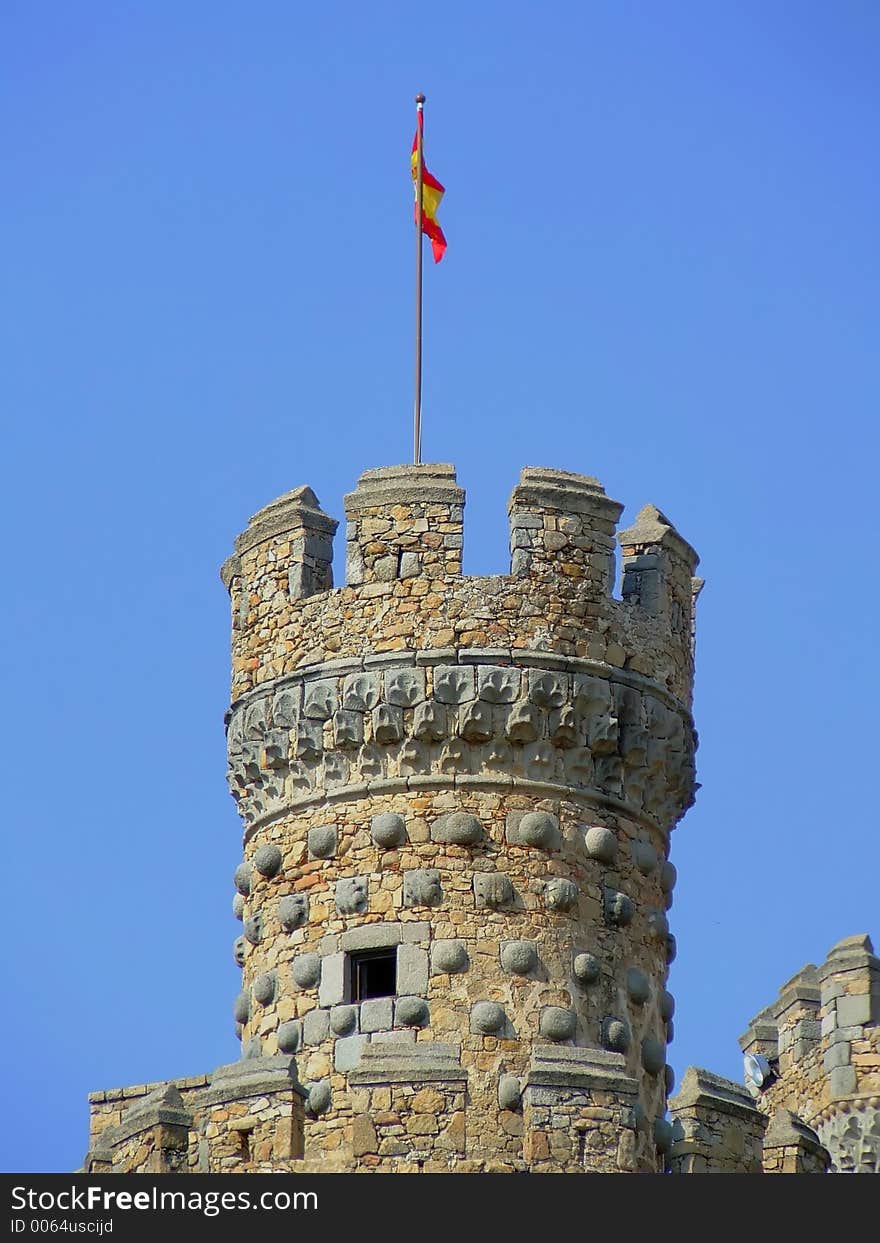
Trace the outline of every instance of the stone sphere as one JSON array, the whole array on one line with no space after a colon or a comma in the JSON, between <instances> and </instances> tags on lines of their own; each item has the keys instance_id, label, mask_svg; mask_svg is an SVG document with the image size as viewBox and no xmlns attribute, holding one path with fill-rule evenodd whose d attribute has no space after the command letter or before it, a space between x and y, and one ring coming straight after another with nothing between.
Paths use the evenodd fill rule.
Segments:
<instances>
[{"instance_id":1,"label":"stone sphere","mask_svg":"<svg viewBox=\"0 0 880 1243\"><path fill-rule=\"evenodd\" d=\"M291 974L294 981L300 988L311 988L317 984L321 974L321 960L318 954L306 953L295 957L291 965Z\"/></svg>"},{"instance_id":2,"label":"stone sphere","mask_svg":"<svg viewBox=\"0 0 880 1243\"><path fill-rule=\"evenodd\" d=\"M675 886L677 878L677 872L675 867L671 862L667 861L662 864L660 875L660 883L662 891L668 894L672 892Z\"/></svg>"},{"instance_id":3,"label":"stone sphere","mask_svg":"<svg viewBox=\"0 0 880 1243\"><path fill-rule=\"evenodd\" d=\"M637 868L643 875L648 875L656 869L658 862L658 856L656 850L648 842L636 841L632 845L632 855Z\"/></svg>"},{"instance_id":4,"label":"stone sphere","mask_svg":"<svg viewBox=\"0 0 880 1243\"><path fill-rule=\"evenodd\" d=\"M601 968L599 960L592 954L585 952L575 955L573 962L573 972L577 980L582 984L587 985L595 983L599 977Z\"/></svg>"},{"instance_id":5,"label":"stone sphere","mask_svg":"<svg viewBox=\"0 0 880 1243\"><path fill-rule=\"evenodd\" d=\"M519 823L518 834L521 843L532 847L548 848L552 846L555 840L557 828L555 817L546 812L531 812L523 816Z\"/></svg>"},{"instance_id":6,"label":"stone sphere","mask_svg":"<svg viewBox=\"0 0 880 1243\"><path fill-rule=\"evenodd\" d=\"M247 992L241 992L236 997L233 1008L233 1015L237 1023L245 1024L249 1020L250 1014L250 1000Z\"/></svg>"},{"instance_id":7,"label":"stone sphere","mask_svg":"<svg viewBox=\"0 0 880 1243\"><path fill-rule=\"evenodd\" d=\"M232 907L232 912L234 917L239 920L243 920L245 907L244 898L242 894L237 891L233 898Z\"/></svg>"},{"instance_id":8,"label":"stone sphere","mask_svg":"<svg viewBox=\"0 0 880 1243\"><path fill-rule=\"evenodd\" d=\"M278 846L273 844L267 844L258 848L254 854L253 859L254 866L261 875L267 878L273 877L281 870L282 860L282 855Z\"/></svg>"},{"instance_id":9,"label":"stone sphere","mask_svg":"<svg viewBox=\"0 0 880 1243\"><path fill-rule=\"evenodd\" d=\"M628 968L626 976L626 986L629 997L635 1004L642 1005L649 999L651 988L649 977L640 969L636 967Z\"/></svg>"},{"instance_id":10,"label":"stone sphere","mask_svg":"<svg viewBox=\"0 0 880 1243\"><path fill-rule=\"evenodd\" d=\"M316 826L309 831L307 840L309 853L316 858L328 858L334 854L337 844L337 830L336 825Z\"/></svg>"},{"instance_id":11,"label":"stone sphere","mask_svg":"<svg viewBox=\"0 0 880 1243\"><path fill-rule=\"evenodd\" d=\"M421 1027L427 1024L429 1017L428 1004L419 996L404 996L397 1000L395 1008L395 1019L397 1023L407 1026Z\"/></svg>"},{"instance_id":12,"label":"stone sphere","mask_svg":"<svg viewBox=\"0 0 880 1243\"><path fill-rule=\"evenodd\" d=\"M617 852L617 840L615 834L605 826L592 826L586 831L584 840L587 852L590 857L609 865L615 861Z\"/></svg>"},{"instance_id":13,"label":"stone sphere","mask_svg":"<svg viewBox=\"0 0 880 1243\"><path fill-rule=\"evenodd\" d=\"M402 816L394 813L383 813L373 817L371 824L371 833L373 841L379 846L386 848L391 848L402 844L406 839L406 833L405 822Z\"/></svg>"},{"instance_id":14,"label":"stone sphere","mask_svg":"<svg viewBox=\"0 0 880 1243\"><path fill-rule=\"evenodd\" d=\"M662 939L666 937L669 931L668 919L664 911L656 908L649 911L647 915L647 923L650 934L656 939Z\"/></svg>"},{"instance_id":15,"label":"stone sphere","mask_svg":"<svg viewBox=\"0 0 880 1243\"><path fill-rule=\"evenodd\" d=\"M521 1098L521 1087L519 1079L515 1076L510 1074L504 1074L499 1078L498 1099L499 1107L503 1110L515 1110L519 1105Z\"/></svg>"},{"instance_id":16,"label":"stone sphere","mask_svg":"<svg viewBox=\"0 0 880 1243\"><path fill-rule=\"evenodd\" d=\"M248 896L251 892L252 874L252 869L251 864L245 861L238 865L233 876L234 884L239 893L244 896Z\"/></svg>"},{"instance_id":17,"label":"stone sphere","mask_svg":"<svg viewBox=\"0 0 880 1243\"><path fill-rule=\"evenodd\" d=\"M451 974L461 972L466 968L468 961L467 951L463 942L454 940L442 940L434 943L432 954L432 967L435 972L447 973Z\"/></svg>"},{"instance_id":18,"label":"stone sphere","mask_svg":"<svg viewBox=\"0 0 880 1243\"><path fill-rule=\"evenodd\" d=\"M673 962L677 953L677 944L675 936L670 933L665 938L666 959L669 965Z\"/></svg>"},{"instance_id":19,"label":"stone sphere","mask_svg":"<svg viewBox=\"0 0 880 1243\"><path fill-rule=\"evenodd\" d=\"M608 1050L624 1053L628 1050L630 1042L630 1034L626 1023L616 1018L606 1018L602 1025L602 1043Z\"/></svg>"},{"instance_id":20,"label":"stone sphere","mask_svg":"<svg viewBox=\"0 0 880 1243\"><path fill-rule=\"evenodd\" d=\"M538 959L535 947L530 941L511 941L503 945L501 951L501 963L505 970L517 975L526 975L537 966Z\"/></svg>"},{"instance_id":21,"label":"stone sphere","mask_svg":"<svg viewBox=\"0 0 880 1243\"><path fill-rule=\"evenodd\" d=\"M555 1041L563 1041L573 1038L576 1028L576 1015L572 1010L559 1007L546 1007L541 1012L539 1024L540 1034L546 1038Z\"/></svg>"},{"instance_id":22,"label":"stone sphere","mask_svg":"<svg viewBox=\"0 0 880 1243\"><path fill-rule=\"evenodd\" d=\"M329 1082L325 1079L309 1085L306 1106L308 1112L313 1116L317 1116L327 1111L331 1102L331 1091Z\"/></svg>"},{"instance_id":23,"label":"stone sphere","mask_svg":"<svg viewBox=\"0 0 880 1243\"><path fill-rule=\"evenodd\" d=\"M644 1069L651 1075L657 1075L663 1070L666 1061L665 1052L665 1046L654 1037L648 1036L641 1041L641 1058Z\"/></svg>"},{"instance_id":24,"label":"stone sphere","mask_svg":"<svg viewBox=\"0 0 880 1243\"><path fill-rule=\"evenodd\" d=\"M660 995L658 1008L660 1016L665 1022L673 1018L675 1010L675 1000L673 995L668 990L663 990Z\"/></svg>"},{"instance_id":25,"label":"stone sphere","mask_svg":"<svg viewBox=\"0 0 880 1243\"><path fill-rule=\"evenodd\" d=\"M487 1001L481 1001L474 1005L471 1012L472 1024L476 1031L483 1034L494 1034L503 1029L506 1019L503 1007L498 1003Z\"/></svg>"},{"instance_id":26,"label":"stone sphere","mask_svg":"<svg viewBox=\"0 0 880 1243\"><path fill-rule=\"evenodd\" d=\"M243 967L245 961L247 941L244 936L240 936L233 942L233 957L235 962L239 967Z\"/></svg>"},{"instance_id":27,"label":"stone sphere","mask_svg":"<svg viewBox=\"0 0 880 1243\"><path fill-rule=\"evenodd\" d=\"M275 995L276 983L274 974L270 972L259 975L253 980L253 996L258 1003L264 1006L269 1005L274 999Z\"/></svg>"},{"instance_id":28,"label":"stone sphere","mask_svg":"<svg viewBox=\"0 0 880 1243\"><path fill-rule=\"evenodd\" d=\"M353 1005L338 1005L331 1008L329 1021L331 1030L338 1036L347 1036L355 1029L357 1018L357 1007Z\"/></svg>"},{"instance_id":29,"label":"stone sphere","mask_svg":"<svg viewBox=\"0 0 880 1243\"><path fill-rule=\"evenodd\" d=\"M444 818L444 832L445 838L449 843L463 845L472 845L478 842L482 836L482 825L476 816L462 812L454 812Z\"/></svg>"},{"instance_id":30,"label":"stone sphere","mask_svg":"<svg viewBox=\"0 0 880 1243\"><path fill-rule=\"evenodd\" d=\"M259 1059L262 1055L262 1043L260 1037L254 1036L245 1043L242 1048L241 1060L250 1060Z\"/></svg>"},{"instance_id":31,"label":"stone sphere","mask_svg":"<svg viewBox=\"0 0 880 1243\"><path fill-rule=\"evenodd\" d=\"M675 1084L675 1074L673 1068L668 1063L664 1070L665 1089L667 1097L670 1096L673 1091Z\"/></svg>"},{"instance_id":32,"label":"stone sphere","mask_svg":"<svg viewBox=\"0 0 880 1243\"><path fill-rule=\"evenodd\" d=\"M302 1026L300 1020L293 1020L282 1023L277 1030L277 1044L280 1051L287 1054L294 1054L300 1049L302 1035Z\"/></svg>"},{"instance_id":33,"label":"stone sphere","mask_svg":"<svg viewBox=\"0 0 880 1243\"><path fill-rule=\"evenodd\" d=\"M652 1132L655 1145L660 1153L666 1153L671 1149L673 1140L673 1129L671 1124L664 1118L656 1118L653 1123Z\"/></svg>"}]
</instances>

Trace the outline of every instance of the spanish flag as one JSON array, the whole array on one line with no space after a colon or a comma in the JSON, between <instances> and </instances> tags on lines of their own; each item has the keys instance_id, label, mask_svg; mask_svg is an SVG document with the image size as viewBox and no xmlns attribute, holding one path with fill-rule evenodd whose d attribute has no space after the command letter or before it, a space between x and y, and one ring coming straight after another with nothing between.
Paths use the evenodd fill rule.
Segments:
<instances>
[{"instance_id":1,"label":"spanish flag","mask_svg":"<svg viewBox=\"0 0 880 1243\"><path fill-rule=\"evenodd\" d=\"M413 141L411 163L415 197L415 217L418 222L418 169L420 148L422 157L422 233L431 240L434 260L437 264L443 257L447 245L445 237L436 217L437 210L444 193L444 187L427 169L424 162L424 127L422 111L419 107L417 114L417 129Z\"/></svg>"}]
</instances>

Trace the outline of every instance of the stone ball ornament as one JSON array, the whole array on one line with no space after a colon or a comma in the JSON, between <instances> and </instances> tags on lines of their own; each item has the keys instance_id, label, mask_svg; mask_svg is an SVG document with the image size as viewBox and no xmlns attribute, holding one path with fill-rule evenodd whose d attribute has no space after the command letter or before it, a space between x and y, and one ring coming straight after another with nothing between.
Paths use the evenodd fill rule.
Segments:
<instances>
[{"instance_id":1,"label":"stone ball ornament","mask_svg":"<svg viewBox=\"0 0 880 1243\"><path fill-rule=\"evenodd\" d=\"M547 1039L557 1042L568 1040L574 1037L576 1029L576 1016L574 1011L566 1008L551 1006L543 1009L540 1016L539 1025L540 1034Z\"/></svg>"},{"instance_id":2,"label":"stone ball ornament","mask_svg":"<svg viewBox=\"0 0 880 1243\"><path fill-rule=\"evenodd\" d=\"M239 894L245 897L250 895L252 884L252 865L246 861L242 861L235 870L233 877L234 884Z\"/></svg>"},{"instance_id":3,"label":"stone ball ornament","mask_svg":"<svg viewBox=\"0 0 880 1243\"><path fill-rule=\"evenodd\" d=\"M274 844L266 844L259 847L253 855L253 866L265 878L272 878L280 871L282 864L282 854L280 848Z\"/></svg>"},{"instance_id":4,"label":"stone ball ornament","mask_svg":"<svg viewBox=\"0 0 880 1243\"><path fill-rule=\"evenodd\" d=\"M527 941L509 941L502 945L500 957L502 966L505 971L517 975L524 976L535 970L538 964L538 956L534 943Z\"/></svg>"},{"instance_id":5,"label":"stone ball ornament","mask_svg":"<svg viewBox=\"0 0 880 1243\"><path fill-rule=\"evenodd\" d=\"M312 953L308 953L295 956L291 965L291 976L299 988L311 988L317 985L321 972L321 960L319 955Z\"/></svg>"},{"instance_id":6,"label":"stone ball ornament","mask_svg":"<svg viewBox=\"0 0 880 1243\"><path fill-rule=\"evenodd\" d=\"M432 969L436 973L442 973L455 974L466 970L469 961L466 947L463 941L455 940L441 940L434 943L431 958Z\"/></svg>"},{"instance_id":7,"label":"stone ball ornament","mask_svg":"<svg viewBox=\"0 0 880 1243\"><path fill-rule=\"evenodd\" d=\"M499 1003L488 1001L479 1001L472 1007L471 1020L474 1031L481 1034L494 1035L503 1029L506 1023L506 1017L504 1009Z\"/></svg>"},{"instance_id":8,"label":"stone ball ornament","mask_svg":"<svg viewBox=\"0 0 880 1243\"><path fill-rule=\"evenodd\" d=\"M406 841L406 828L404 819L401 815L394 813L383 813L373 817L371 824L371 836L376 845L386 849L393 848L402 844Z\"/></svg>"},{"instance_id":9,"label":"stone ball ornament","mask_svg":"<svg viewBox=\"0 0 880 1243\"><path fill-rule=\"evenodd\" d=\"M587 853L591 858L608 865L615 862L617 854L617 839L613 831L605 826L598 825L587 828L584 838Z\"/></svg>"},{"instance_id":10,"label":"stone ball ornament","mask_svg":"<svg viewBox=\"0 0 880 1243\"><path fill-rule=\"evenodd\" d=\"M277 1044L280 1051L286 1054L294 1054L299 1051L302 1041L302 1025L301 1020L290 1020L279 1025L276 1036Z\"/></svg>"},{"instance_id":11,"label":"stone ball ornament","mask_svg":"<svg viewBox=\"0 0 880 1243\"><path fill-rule=\"evenodd\" d=\"M596 956L588 952L583 952L575 955L573 962L573 972L576 979L583 985L590 985L595 983L599 978L601 970L600 962Z\"/></svg>"},{"instance_id":12,"label":"stone ball ornament","mask_svg":"<svg viewBox=\"0 0 880 1243\"><path fill-rule=\"evenodd\" d=\"M550 813L538 811L529 813L523 816L518 827L518 833L521 843L529 846L547 849L551 848L555 843L558 835L558 825L555 817Z\"/></svg>"}]
</instances>

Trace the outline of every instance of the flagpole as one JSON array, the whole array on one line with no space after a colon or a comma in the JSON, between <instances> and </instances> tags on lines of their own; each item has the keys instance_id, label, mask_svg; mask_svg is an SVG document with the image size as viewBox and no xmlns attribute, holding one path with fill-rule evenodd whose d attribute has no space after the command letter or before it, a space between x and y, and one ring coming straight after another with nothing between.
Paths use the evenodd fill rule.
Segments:
<instances>
[{"instance_id":1,"label":"flagpole","mask_svg":"<svg viewBox=\"0 0 880 1243\"><path fill-rule=\"evenodd\" d=\"M423 182L423 133L422 128L425 97L421 92L414 98L417 105L417 161L416 194L416 295L415 322L415 384L414 407L414 464L421 464L421 384L422 362L422 261L423 255L422 232Z\"/></svg>"}]
</instances>

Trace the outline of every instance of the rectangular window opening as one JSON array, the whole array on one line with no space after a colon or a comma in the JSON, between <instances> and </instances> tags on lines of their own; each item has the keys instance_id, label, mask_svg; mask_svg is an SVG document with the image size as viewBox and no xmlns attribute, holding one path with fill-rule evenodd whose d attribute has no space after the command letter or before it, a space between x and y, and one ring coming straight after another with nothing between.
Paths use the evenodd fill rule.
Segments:
<instances>
[{"instance_id":1,"label":"rectangular window opening","mask_svg":"<svg viewBox=\"0 0 880 1243\"><path fill-rule=\"evenodd\" d=\"M350 963L351 1001L356 1003L374 998L396 995L397 983L397 956L396 947L352 954Z\"/></svg>"}]
</instances>

